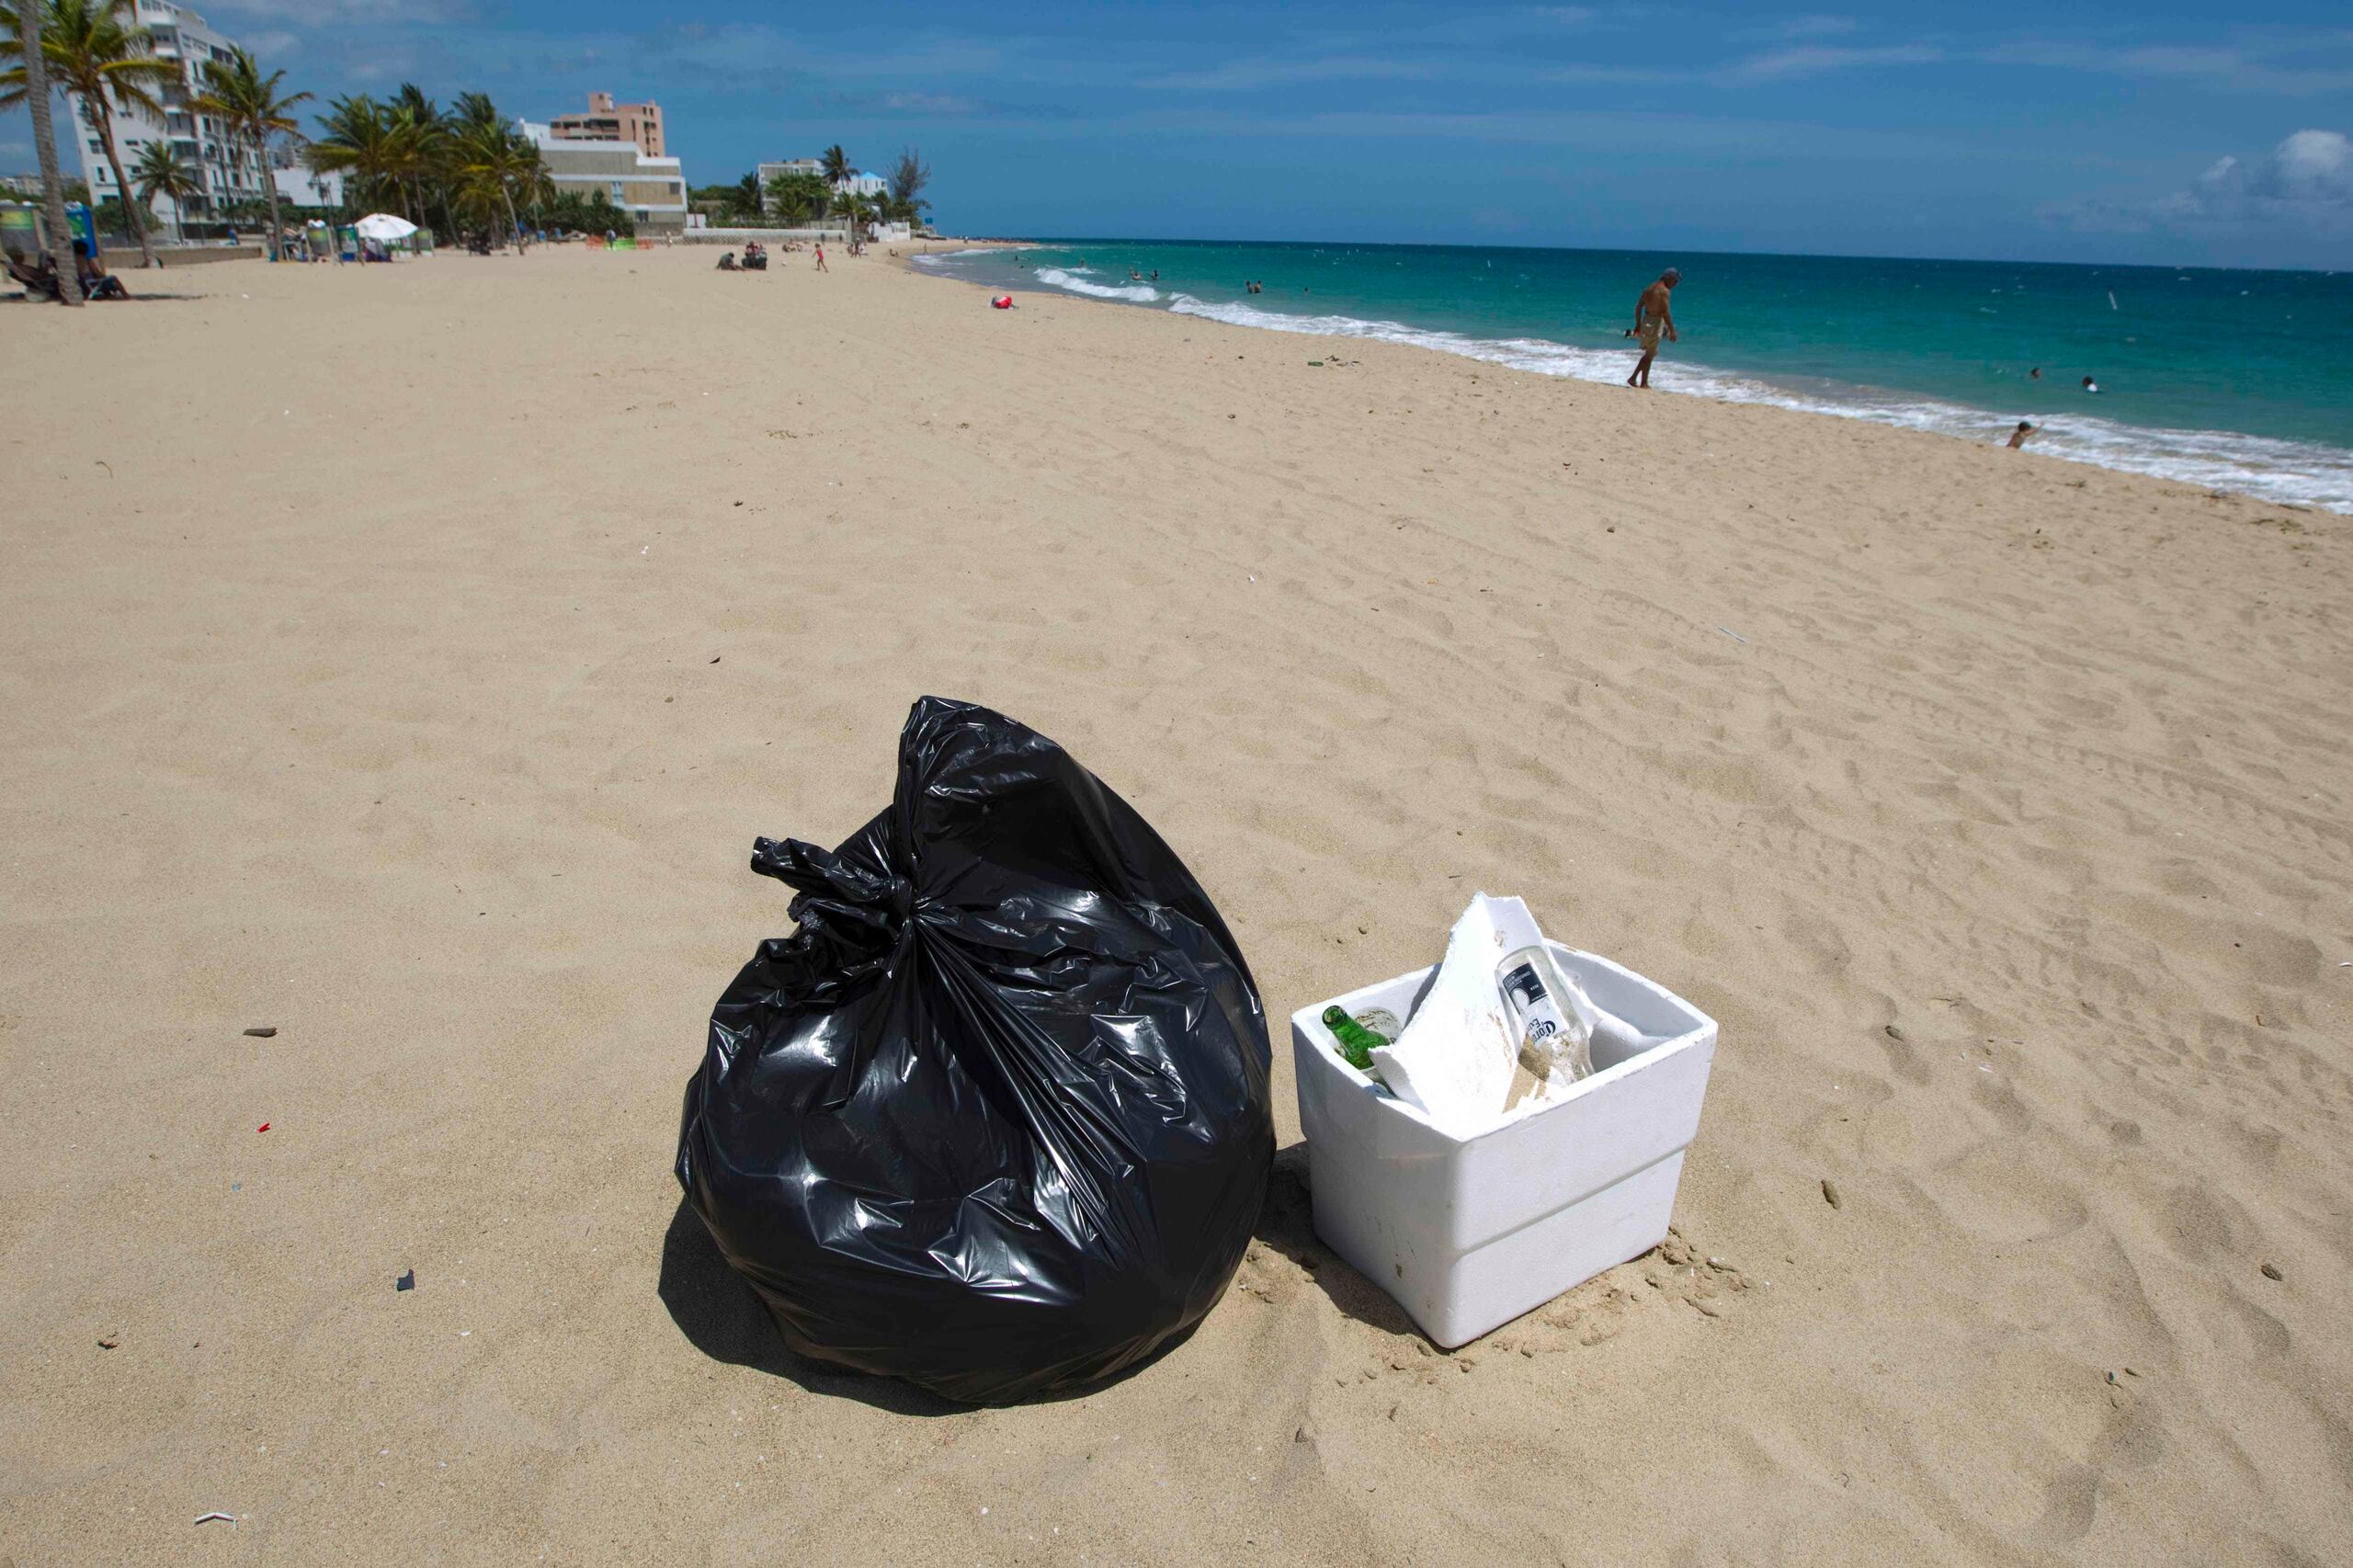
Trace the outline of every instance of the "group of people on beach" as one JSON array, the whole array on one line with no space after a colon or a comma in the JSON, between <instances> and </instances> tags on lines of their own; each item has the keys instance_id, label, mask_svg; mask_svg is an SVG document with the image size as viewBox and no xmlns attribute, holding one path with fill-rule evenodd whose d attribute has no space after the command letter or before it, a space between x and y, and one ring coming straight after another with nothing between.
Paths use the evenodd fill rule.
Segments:
<instances>
[{"instance_id":1,"label":"group of people on beach","mask_svg":"<svg viewBox=\"0 0 2353 1568\"><path fill-rule=\"evenodd\" d=\"M725 271L765 271L767 267L770 253L756 240L751 240L745 244L740 264L735 252L731 251L722 254L716 265L716 269ZM828 272L823 243L815 243L810 248L813 249L814 271ZM788 252L804 248L797 242L786 242L781 248Z\"/></svg>"},{"instance_id":2,"label":"group of people on beach","mask_svg":"<svg viewBox=\"0 0 2353 1568\"><path fill-rule=\"evenodd\" d=\"M44 252L37 260L26 260L10 251L5 260L8 277L25 289L28 299L63 302L63 291L55 257ZM93 301L120 301L131 298L119 278L112 275L94 255L88 242L77 237L72 243L75 272L83 299Z\"/></svg>"}]
</instances>

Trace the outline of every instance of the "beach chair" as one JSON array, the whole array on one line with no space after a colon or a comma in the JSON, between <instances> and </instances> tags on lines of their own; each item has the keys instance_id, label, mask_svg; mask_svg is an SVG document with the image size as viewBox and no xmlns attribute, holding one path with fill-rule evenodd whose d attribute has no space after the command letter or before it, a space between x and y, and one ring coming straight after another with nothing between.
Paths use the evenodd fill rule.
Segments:
<instances>
[{"instance_id":1,"label":"beach chair","mask_svg":"<svg viewBox=\"0 0 2353 1568\"><path fill-rule=\"evenodd\" d=\"M39 301L56 302L62 299L62 291L58 280L11 253L6 256L6 267L8 277L24 288L28 299Z\"/></svg>"}]
</instances>

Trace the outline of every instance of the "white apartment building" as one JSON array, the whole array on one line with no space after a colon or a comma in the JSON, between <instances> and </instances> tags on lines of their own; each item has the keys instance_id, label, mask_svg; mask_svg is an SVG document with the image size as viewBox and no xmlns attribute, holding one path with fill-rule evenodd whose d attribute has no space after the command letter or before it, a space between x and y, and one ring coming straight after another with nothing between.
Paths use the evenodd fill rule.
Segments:
<instances>
[{"instance_id":1,"label":"white apartment building","mask_svg":"<svg viewBox=\"0 0 2353 1568\"><path fill-rule=\"evenodd\" d=\"M576 140L554 135L548 124L518 119L517 127L537 146L551 179L559 192L576 192L586 198L602 189L613 205L629 211L641 230L681 232L686 226L688 210L687 185L679 158L649 156L630 142L608 140Z\"/></svg>"},{"instance_id":2,"label":"white apartment building","mask_svg":"<svg viewBox=\"0 0 2353 1568\"><path fill-rule=\"evenodd\" d=\"M230 201L264 199L266 174L250 148L233 145L213 118L194 112L191 100L202 90L201 68L207 61L227 61L233 40L214 30L196 11L161 0L135 0L133 21L147 31L155 55L179 62L181 80L164 84L154 91L165 110L160 119L117 103L113 115L117 151L126 165L135 167L143 147L152 141L169 142L183 163L200 172L207 196L190 201L186 216L210 215ZM112 196L132 200L106 158L104 142L88 119L81 94L68 95L69 117L59 123L60 132L74 134L80 149L82 170L94 204ZM170 216L168 198L152 209L158 219Z\"/></svg>"}]
</instances>

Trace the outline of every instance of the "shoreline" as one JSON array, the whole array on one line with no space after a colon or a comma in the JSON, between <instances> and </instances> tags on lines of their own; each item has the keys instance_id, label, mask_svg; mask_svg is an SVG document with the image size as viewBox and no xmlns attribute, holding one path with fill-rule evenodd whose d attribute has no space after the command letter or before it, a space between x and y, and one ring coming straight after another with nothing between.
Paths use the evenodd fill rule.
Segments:
<instances>
[{"instance_id":1,"label":"shoreline","mask_svg":"<svg viewBox=\"0 0 2353 1568\"><path fill-rule=\"evenodd\" d=\"M2239 470L2225 450L2298 452L2347 467L2347 485L2353 486L2353 451L2228 429L2129 424L2077 410L2045 415L2029 450L2077 465L2230 494L2265 506L2321 517L2353 517L2353 487L2341 501L2279 494L2279 487L2311 488L2319 476L2290 470L2275 482ZM1573 381L1603 387L1624 384L1621 375L1584 373L1596 359L1633 363L1634 350L1581 348L1552 340L1495 340L1372 318L1344 316L1295 317L1243 303L1204 304L1169 285L1150 285L1153 300L1120 299L1118 285L1070 286L1026 278L995 281L961 278L938 267L909 267L909 270L980 288L1187 316L1260 332L1354 344L1382 341L1513 370L1545 381ZM1810 391L1813 379L1757 370L1728 370L1696 359L1661 358L1657 374L1671 380L1697 377L1697 385L1661 384L1655 390L1724 404L1763 406L1941 437L1969 444L2005 441L2015 415L1930 394L1905 392L1864 382L1823 382L1824 391ZM975 249L1017 248L1030 242L1010 242Z\"/></svg>"}]
</instances>

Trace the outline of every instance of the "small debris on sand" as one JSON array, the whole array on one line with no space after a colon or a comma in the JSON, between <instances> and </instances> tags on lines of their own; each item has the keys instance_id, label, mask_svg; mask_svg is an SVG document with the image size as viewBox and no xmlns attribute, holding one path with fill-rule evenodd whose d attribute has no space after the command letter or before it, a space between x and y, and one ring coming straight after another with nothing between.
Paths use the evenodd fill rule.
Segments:
<instances>
[{"instance_id":1,"label":"small debris on sand","mask_svg":"<svg viewBox=\"0 0 2353 1568\"><path fill-rule=\"evenodd\" d=\"M1821 1189L1823 1197L1829 1206L1835 1210L1839 1210L1843 1207L1841 1196L1836 1184L1829 1178L1825 1177L1821 1180Z\"/></svg>"},{"instance_id":2,"label":"small debris on sand","mask_svg":"<svg viewBox=\"0 0 2353 1568\"><path fill-rule=\"evenodd\" d=\"M2265 1262L2260 1267L2260 1271L2266 1278L2274 1281L2282 1281L2284 1278L2282 1271L2272 1263Z\"/></svg>"},{"instance_id":3,"label":"small debris on sand","mask_svg":"<svg viewBox=\"0 0 2353 1568\"><path fill-rule=\"evenodd\" d=\"M245 1028L243 1032L245 1037L263 1039L274 1038L278 1030L273 1026L258 1026Z\"/></svg>"}]
</instances>

